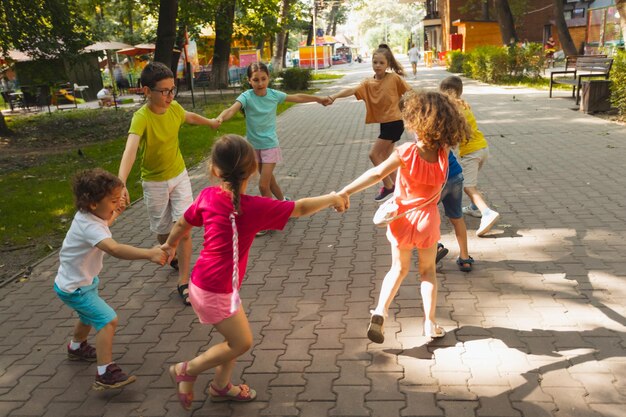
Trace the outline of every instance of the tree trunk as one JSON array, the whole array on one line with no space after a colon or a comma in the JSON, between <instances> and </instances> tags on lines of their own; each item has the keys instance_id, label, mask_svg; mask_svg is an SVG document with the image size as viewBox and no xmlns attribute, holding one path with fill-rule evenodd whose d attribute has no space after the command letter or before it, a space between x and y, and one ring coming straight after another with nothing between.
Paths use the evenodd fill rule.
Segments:
<instances>
[{"instance_id":1,"label":"tree trunk","mask_svg":"<svg viewBox=\"0 0 626 417\"><path fill-rule=\"evenodd\" d=\"M11 136L15 133L14 132L8 128L4 115L0 111L0 136Z\"/></svg>"},{"instance_id":2,"label":"tree trunk","mask_svg":"<svg viewBox=\"0 0 626 417\"><path fill-rule=\"evenodd\" d=\"M160 0L159 15L154 60L162 63L171 68L172 58L172 53L176 37L178 2L178 0Z\"/></svg>"},{"instance_id":3,"label":"tree trunk","mask_svg":"<svg viewBox=\"0 0 626 417\"><path fill-rule=\"evenodd\" d=\"M328 21L325 33L327 35L331 35L332 30L335 25L337 12L339 7L339 3L333 3L333 5L329 14Z\"/></svg>"},{"instance_id":4,"label":"tree trunk","mask_svg":"<svg viewBox=\"0 0 626 417\"><path fill-rule=\"evenodd\" d=\"M615 4L620 16L620 24L622 33L622 37L626 42L626 0L615 0Z\"/></svg>"},{"instance_id":5,"label":"tree trunk","mask_svg":"<svg viewBox=\"0 0 626 417\"><path fill-rule=\"evenodd\" d=\"M272 66L274 72L280 72L283 67L283 58L285 46L286 38L286 29L285 29L291 7L291 0L282 0L281 9L281 13L279 23L281 30L276 34L275 49L274 55L271 60Z\"/></svg>"},{"instance_id":6,"label":"tree trunk","mask_svg":"<svg viewBox=\"0 0 626 417\"><path fill-rule=\"evenodd\" d=\"M288 46L289 35L289 31L286 31L285 36L284 44L282 54L282 62L283 68L286 67L287 63L286 57Z\"/></svg>"},{"instance_id":7,"label":"tree trunk","mask_svg":"<svg viewBox=\"0 0 626 417\"><path fill-rule=\"evenodd\" d=\"M557 30L559 42L566 56L573 55L577 55L578 53L577 49L572 39L564 17L564 9L562 0L553 0L554 10L555 23Z\"/></svg>"},{"instance_id":8,"label":"tree trunk","mask_svg":"<svg viewBox=\"0 0 626 417\"><path fill-rule=\"evenodd\" d=\"M482 0L481 10L482 14L482 20L486 21L490 21L489 6L488 0Z\"/></svg>"},{"instance_id":9,"label":"tree trunk","mask_svg":"<svg viewBox=\"0 0 626 417\"><path fill-rule=\"evenodd\" d=\"M495 0L494 5L495 3L496 14L500 29L502 41L504 45L509 45L512 43L516 43L518 39L515 28L513 16L511 12L508 0ZM556 1L561 1L559 0L553 0Z\"/></svg>"},{"instance_id":10,"label":"tree trunk","mask_svg":"<svg viewBox=\"0 0 626 417\"><path fill-rule=\"evenodd\" d=\"M306 45L309 46L313 45L314 33L313 23L313 19L311 16L311 23L307 34Z\"/></svg>"},{"instance_id":11,"label":"tree trunk","mask_svg":"<svg viewBox=\"0 0 626 417\"><path fill-rule=\"evenodd\" d=\"M233 26L236 0L221 0L216 9L215 30L215 43L212 69L214 76L213 80L215 88L224 88L228 86L229 82L229 62L231 41L233 30Z\"/></svg>"}]
</instances>

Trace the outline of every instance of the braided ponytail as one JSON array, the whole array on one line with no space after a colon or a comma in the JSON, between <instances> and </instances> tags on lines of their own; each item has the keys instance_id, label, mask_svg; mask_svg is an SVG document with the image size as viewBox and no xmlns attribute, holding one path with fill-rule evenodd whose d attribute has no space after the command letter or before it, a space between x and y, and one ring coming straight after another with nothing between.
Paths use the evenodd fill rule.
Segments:
<instances>
[{"instance_id":1,"label":"braided ponytail","mask_svg":"<svg viewBox=\"0 0 626 417\"><path fill-rule=\"evenodd\" d=\"M240 202L241 198L241 187L244 181L257 171L257 164L254 149L245 139L237 135L230 134L220 137L213 146L211 154L211 171L221 179L225 187L230 191L233 210L228 216L232 226L232 244L233 264L231 304L230 309L233 314L240 306L240 299L238 291L239 283L239 252L238 233L236 221L236 216L241 214Z\"/></svg>"}]
</instances>

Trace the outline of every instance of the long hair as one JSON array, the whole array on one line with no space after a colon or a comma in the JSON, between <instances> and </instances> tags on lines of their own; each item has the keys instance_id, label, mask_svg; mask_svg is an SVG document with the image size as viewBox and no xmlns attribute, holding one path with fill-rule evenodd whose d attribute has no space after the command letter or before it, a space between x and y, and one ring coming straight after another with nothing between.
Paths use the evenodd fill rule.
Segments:
<instances>
[{"instance_id":1,"label":"long hair","mask_svg":"<svg viewBox=\"0 0 626 417\"><path fill-rule=\"evenodd\" d=\"M471 136L471 130L459 106L445 93L421 90L411 90L405 93L400 103L404 123L407 129L416 133L419 139L430 149L435 149L442 146L455 147L458 143L468 140Z\"/></svg>"},{"instance_id":2,"label":"long hair","mask_svg":"<svg viewBox=\"0 0 626 417\"><path fill-rule=\"evenodd\" d=\"M377 49L373 52L372 57L376 54L380 54L384 56L387 61L389 68L396 73L401 76L405 76L404 70L401 64L397 62L391 50L388 45L383 43L379 45Z\"/></svg>"},{"instance_id":3,"label":"long hair","mask_svg":"<svg viewBox=\"0 0 626 417\"><path fill-rule=\"evenodd\" d=\"M257 170L257 164L255 156L255 152L251 145L241 136L233 134L228 134L219 138L212 147L210 167L212 171L221 179L226 187L231 193L234 212L239 213L240 209L240 194L241 184Z\"/></svg>"}]
</instances>

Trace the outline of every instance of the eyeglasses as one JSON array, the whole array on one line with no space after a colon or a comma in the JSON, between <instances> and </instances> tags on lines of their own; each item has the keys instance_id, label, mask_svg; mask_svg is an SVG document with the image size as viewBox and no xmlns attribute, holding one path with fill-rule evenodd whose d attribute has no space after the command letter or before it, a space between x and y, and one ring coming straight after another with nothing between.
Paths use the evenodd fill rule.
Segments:
<instances>
[{"instance_id":1,"label":"eyeglasses","mask_svg":"<svg viewBox=\"0 0 626 417\"><path fill-rule=\"evenodd\" d=\"M177 88L175 87L174 87L170 90L166 89L162 90L158 89L151 89L151 91L161 93L162 96L167 97L168 95L175 96L177 92Z\"/></svg>"}]
</instances>

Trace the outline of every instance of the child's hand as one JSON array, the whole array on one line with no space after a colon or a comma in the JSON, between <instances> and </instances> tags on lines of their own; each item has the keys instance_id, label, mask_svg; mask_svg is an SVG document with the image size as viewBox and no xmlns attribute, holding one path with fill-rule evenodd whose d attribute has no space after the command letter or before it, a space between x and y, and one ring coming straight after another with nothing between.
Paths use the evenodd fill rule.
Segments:
<instances>
[{"instance_id":1,"label":"child's hand","mask_svg":"<svg viewBox=\"0 0 626 417\"><path fill-rule=\"evenodd\" d=\"M168 259L168 253L164 251L161 247L157 245L149 250L150 256L149 261L153 262L162 266L165 264Z\"/></svg>"},{"instance_id":2,"label":"child's hand","mask_svg":"<svg viewBox=\"0 0 626 417\"><path fill-rule=\"evenodd\" d=\"M343 206L343 210L341 211L337 210L340 212L342 212L349 209L350 205L349 196L345 191L341 191L336 195L341 199Z\"/></svg>"},{"instance_id":3,"label":"child's hand","mask_svg":"<svg viewBox=\"0 0 626 417\"><path fill-rule=\"evenodd\" d=\"M127 187L124 184L122 191L122 196L121 194L122 199L121 204L122 206L123 204L124 208L130 206L131 201Z\"/></svg>"},{"instance_id":4,"label":"child's hand","mask_svg":"<svg viewBox=\"0 0 626 417\"><path fill-rule=\"evenodd\" d=\"M320 103L324 105L324 106L328 106L332 104L333 104L334 100L331 96L327 96L327 97L323 99Z\"/></svg>"},{"instance_id":5,"label":"child's hand","mask_svg":"<svg viewBox=\"0 0 626 417\"><path fill-rule=\"evenodd\" d=\"M176 249L176 247L173 247L166 243L165 243L160 246L161 250L167 255L166 260L167 263L171 262L175 255Z\"/></svg>"},{"instance_id":6,"label":"child's hand","mask_svg":"<svg viewBox=\"0 0 626 417\"><path fill-rule=\"evenodd\" d=\"M221 119L217 118L215 119L209 119L209 125L214 129L215 129L219 128L222 122Z\"/></svg>"},{"instance_id":7,"label":"child's hand","mask_svg":"<svg viewBox=\"0 0 626 417\"><path fill-rule=\"evenodd\" d=\"M333 198L333 208L338 212L343 212L347 209L345 200L338 194L334 192L330 194Z\"/></svg>"}]
</instances>

